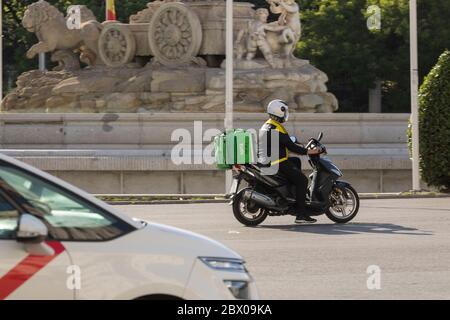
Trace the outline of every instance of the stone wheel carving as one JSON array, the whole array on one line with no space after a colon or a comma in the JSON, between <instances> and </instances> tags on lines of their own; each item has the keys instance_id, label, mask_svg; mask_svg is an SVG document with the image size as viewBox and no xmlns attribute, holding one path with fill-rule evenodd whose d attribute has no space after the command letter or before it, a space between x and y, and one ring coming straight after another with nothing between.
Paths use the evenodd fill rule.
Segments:
<instances>
[{"instance_id":1,"label":"stone wheel carving","mask_svg":"<svg viewBox=\"0 0 450 320\"><path fill-rule=\"evenodd\" d=\"M115 23L109 23L104 26L99 38L99 53L100 57L105 64L112 67L116 67L124 65L130 62L134 58L136 47L135 39L134 37L126 25Z\"/></svg>"},{"instance_id":2,"label":"stone wheel carving","mask_svg":"<svg viewBox=\"0 0 450 320\"><path fill-rule=\"evenodd\" d=\"M168 3L163 5L156 11L151 20L149 26L149 43L152 53L156 60L164 65L169 66L184 64L190 62L199 52L202 41L202 30L200 21L196 13L183 4L179 3Z\"/></svg>"}]
</instances>

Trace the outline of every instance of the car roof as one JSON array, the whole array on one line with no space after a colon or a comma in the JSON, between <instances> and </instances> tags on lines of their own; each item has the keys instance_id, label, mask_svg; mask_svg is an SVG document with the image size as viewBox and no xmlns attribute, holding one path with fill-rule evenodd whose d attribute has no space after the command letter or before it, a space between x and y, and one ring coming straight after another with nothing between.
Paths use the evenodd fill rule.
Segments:
<instances>
[{"instance_id":1,"label":"car roof","mask_svg":"<svg viewBox=\"0 0 450 320\"><path fill-rule=\"evenodd\" d=\"M24 170L32 173L42 178L58 185L76 194L92 203L109 212L120 219L124 221L137 228L141 228L142 226L139 222L134 220L113 207L98 199L92 195L62 180L43 171L7 155L3 154L0 150L0 160L6 162Z\"/></svg>"}]
</instances>

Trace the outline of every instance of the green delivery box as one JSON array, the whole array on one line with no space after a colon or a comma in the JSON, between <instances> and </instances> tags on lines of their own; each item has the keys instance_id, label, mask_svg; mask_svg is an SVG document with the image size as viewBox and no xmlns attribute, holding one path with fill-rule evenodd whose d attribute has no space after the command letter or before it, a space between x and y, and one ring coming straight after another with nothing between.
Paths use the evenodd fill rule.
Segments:
<instances>
[{"instance_id":1,"label":"green delivery box","mask_svg":"<svg viewBox=\"0 0 450 320\"><path fill-rule=\"evenodd\" d=\"M231 165L226 164L226 135L227 134L223 133L215 137L214 142L215 161L218 168L221 169L225 170L227 169L231 169Z\"/></svg>"},{"instance_id":2,"label":"green delivery box","mask_svg":"<svg viewBox=\"0 0 450 320\"><path fill-rule=\"evenodd\" d=\"M249 164L256 163L256 138L254 133L241 129L232 129L234 130L229 130L215 137L215 157L216 163L219 169L230 169L233 164Z\"/></svg>"}]
</instances>

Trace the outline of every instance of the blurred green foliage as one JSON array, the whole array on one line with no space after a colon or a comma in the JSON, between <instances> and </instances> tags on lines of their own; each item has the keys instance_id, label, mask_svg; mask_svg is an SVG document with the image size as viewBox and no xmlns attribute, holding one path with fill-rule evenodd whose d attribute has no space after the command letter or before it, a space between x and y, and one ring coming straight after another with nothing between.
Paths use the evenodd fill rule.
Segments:
<instances>
[{"instance_id":1,"label":"blurred green foliage","mask_svg":"<svg viewBox=\"0 0 450 320\"><path fill-rule=\"evenodd\" d=\"M419 136L420 168L422 179L429 185L448 192L450 191L450 51L445 51L439 58L437 63L426 77L419 91ZM410 151L412 146L411 139L411 130L408 130L409 143Z\"/></svg>"}]
</instances>

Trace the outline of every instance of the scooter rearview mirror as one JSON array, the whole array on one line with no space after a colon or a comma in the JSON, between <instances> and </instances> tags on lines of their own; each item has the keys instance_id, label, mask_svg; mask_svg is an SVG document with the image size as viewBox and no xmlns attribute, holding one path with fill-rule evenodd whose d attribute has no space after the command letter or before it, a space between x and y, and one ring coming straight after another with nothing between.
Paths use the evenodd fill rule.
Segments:
<instances>
[{"instance_id":1,"label":"scooter rearview mirror","mask_svg":"<svg viewBox=\"0 0 450 320\"><path fill-rule=\"evenodd\" d=\"M320 132L318 136L318 139L316 140L320 141L323 137L323 132Z\"/></svg>"}]
</instances>

